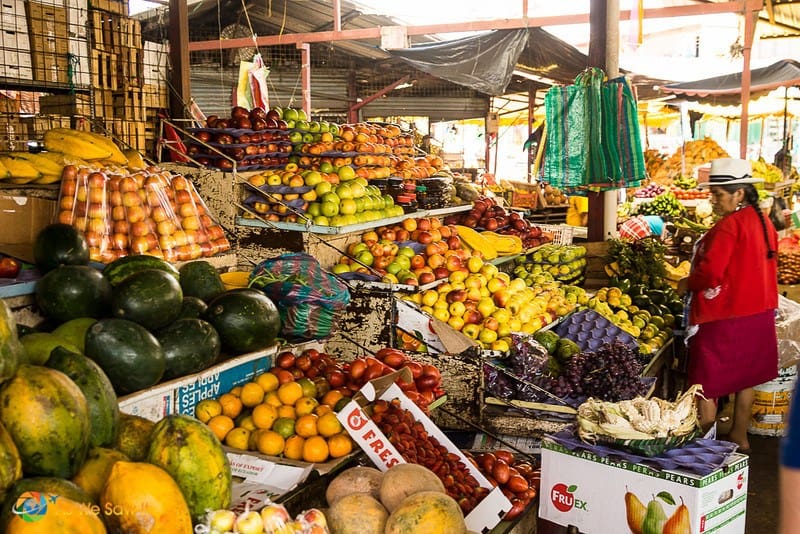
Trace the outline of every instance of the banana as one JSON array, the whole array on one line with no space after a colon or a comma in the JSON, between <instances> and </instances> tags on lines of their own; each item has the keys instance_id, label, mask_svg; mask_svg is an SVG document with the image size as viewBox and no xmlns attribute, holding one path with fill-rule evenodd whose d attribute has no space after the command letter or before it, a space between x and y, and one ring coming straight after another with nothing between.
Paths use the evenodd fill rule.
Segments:
<instances>
[{"instance_id":1,"label":"banana","mask_svg":"<svg viewBox=\"0 0 800 534\"><path fill-rule=\"evenodd\" d=\"M493 242L489 239L485 237L475 230L466 226L458 225L456 227L458 231L457 234L461 239L462 242L466 242L472 249L480 252L485 260L489 260L497 258L498 252Z\"/></svg>"},{"instance_id":2,"label":"banana","mask_svg":"<svg viewBox=\"0 0 800 534\"><path fill-rule=\"evenodd\" d=\"M93 142L108 149L111 155L105 158L101 158L119 165L128 165L128 159L112 139L104 135L85 131L76 131L77 136L89 142Z\"/></svg>"},{"instance_id":3,"label":"banana","mask_svg":"<svg viewBox=\"0 0 800 534\"><path fill-rule=\"evenodd\" d=\"M32 183L37 184L43 185L56 183L61 180L61 174L54 175L52 174L44 174L42 177L32 181Z\"/></svg>"},{"instance_id":4,"label":"banana","mask_svg":"<svg viewBox=\"0 0 800 534\"><path fill-rule=\"evenodd\" d=\"M49 158L45 157L40 154L36 154L28 152L13 152L9 154L13 157L26 160L43 174L50 175L61 175L64 165L60 164Z\"/></svg>"},{"instance_id":5,"label":"banana","mask_svg":"<svg viewBox=\"0 0 800 534\"><path fill-rule=\"evenodd\" d=\"M141 153L136 150L132 149L127 149L122 152L128 161L127 165L129 169L137 171L145 169L148 165L144 160Z\"/></svg>"},{"instance_id":6,"label":"banana","mask_svg":"<svg viewBox=\"0 0 800 534\"><path fill-rule=\"evenodd\" d=\"M95 141L91 141L86 137L78 136L76 130L61 128L57 128L46 131L44 135L44 143L47 150L53 152L59 152L71 156L75 156L88 161L107 159L111 157L111 150L106 146Z\"/></svg>"},{"instance_id":7,"label":"banana","mask_svg":"<svg viewBox=\"0 0 800 534\"><path fill-rule=\"evenodd\" d=\"M504 235L489 231L485 231L480 234L492 241L497 251L498 255L510 255L522 253L522 241L519 237L512 235Z\"/></svg>"},{"instance_id":8,"label":"banana","mask_svg":"<svg viewBox=\"0 0 800 534\"><path fill-rule=\"evenodd\" d=\"M7 179L5 178L10 178L11 175L9 170L5 167L5 165L0 162L0 180Z\"/></svg>"},{"instance_id":9,"label":"banana","mask_svg":"<svg viewBox=\"0 0 800 534\"><path fill-rule=\"evenodd\" d=\"M49 159L54 162L62 166L70 165L81 166L88 166L87 162L75 156L61 153L57 152L42 152L37 155Z\"/></svg>"},{"instance_id":10,"label":"banana","mask_svg":"<svg viewBox=\"0 0 800 534\"><path fill-rule=\"evenodd\" d=\"M8 170L10 172L10 176L15 179L31 181L42 177L42 173L28 161L26 159L18 158L11 154L7 154L0 156L0 161ZM27 183L25 182L12 182L15 183Z\"/></svg>"}]
</instances>

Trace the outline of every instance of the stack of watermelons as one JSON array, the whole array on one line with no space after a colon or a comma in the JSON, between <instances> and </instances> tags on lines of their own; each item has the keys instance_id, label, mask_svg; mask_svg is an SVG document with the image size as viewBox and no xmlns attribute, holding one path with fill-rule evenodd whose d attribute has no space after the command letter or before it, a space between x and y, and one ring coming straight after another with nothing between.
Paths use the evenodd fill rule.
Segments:
<instances>
[{"instance_id":1,"label":"stack of watermelons","mask_svg":"<svg viewBox=\"0 0 800 534\"><path fill-rule=\"evenodd\" d=\"M56 346L87 355L107 375L116 393L122 395L150 387L162 381L201 371L216 362L222 353L228 356L260 350L274 343L281 326L278 310L268 297L256 289L226 290L216 269L208 262L200 260L183 264L180 269L155 256L137 255L120 258L100 270L88 265L88 249L82 235L69 225L54 224L45 228L37 237L34 249L37 266L44 274L35 287L35 299L40 312L46 319L43 330L23 336L21 340L36 363L44 364Z\"/></svg>"}]
</instances>

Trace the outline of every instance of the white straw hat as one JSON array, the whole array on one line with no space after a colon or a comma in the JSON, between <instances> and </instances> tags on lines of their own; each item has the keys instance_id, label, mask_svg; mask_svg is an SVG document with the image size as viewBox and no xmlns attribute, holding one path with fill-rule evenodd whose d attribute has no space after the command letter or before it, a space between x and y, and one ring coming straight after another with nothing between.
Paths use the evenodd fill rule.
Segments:
<instances>
[{"instance_id":1,"label":"white straw hat","mask_svg":"<svg viewBox=\"0 0 800 534\"><path fill-rule=\"evenodd\" d=\"M749 160L732 158L720 158L712 161L711 164L708 182L698 184L698 187L708 187L718 185L752 184L756 183L765 182L760 178L752 178L752 166Z\"/></svg>"}]
</instances>

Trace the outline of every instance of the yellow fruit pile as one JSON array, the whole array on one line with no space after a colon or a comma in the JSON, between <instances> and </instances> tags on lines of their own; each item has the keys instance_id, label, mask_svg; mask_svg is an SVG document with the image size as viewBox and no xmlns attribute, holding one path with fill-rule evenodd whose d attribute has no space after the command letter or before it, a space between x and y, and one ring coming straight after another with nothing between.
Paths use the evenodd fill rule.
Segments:
<instances>
[{"instance_id":1,"label":"yellow fruit pile","mask_svg":"<svg viewBox=\"0 0 800 534\"><path fill-rule=\"evenodd\" d=\"M353 449L353 442L337 418L334 408L343 396L339 391L331 390L318 397L319 392L316 384L307 378L282 382L275 373L267 372L256 376L254 380L237 387L215 399L206 399L198 403L195 410L195 417L209 426L219 440L229 447L242 450L256 451L269 456L282 456L287 459L318 463L348 455Z\"/></svg>"},{"instance_id":2,"label":"yellow fruit pile","mask_svg":"<svg viewBox=\"0 0 800 534\"><path fill-rule=\"evenodd\" d=\"M655 182L664 185L671 185L673 180L682 175L692 176L696 167L718 158L726 158L731 156L711 138L702 139L689 141L684 145L683 149L680 148L666 160L665 165L656 175L650 178ZM682 166L682 153L685 164L685 170Z\"/></svg>"}]
</instances>

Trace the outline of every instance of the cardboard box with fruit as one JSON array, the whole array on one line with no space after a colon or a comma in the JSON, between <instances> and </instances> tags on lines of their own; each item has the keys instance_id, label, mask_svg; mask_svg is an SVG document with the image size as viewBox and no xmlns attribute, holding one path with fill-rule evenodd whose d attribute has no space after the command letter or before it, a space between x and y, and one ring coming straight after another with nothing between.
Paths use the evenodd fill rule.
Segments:
<instances>
[{"instance_id":1,"label":"cardboard box with fruit","mask_svg":"<svg viewBox=\"0 0 800 534\"><path fill-rule=\"evenodd\" d=\"M450 478L460 478L448 493L453 498L460 501L464 498L465 522L470 531L483 532L494 527L511 508L511 503L498 486L494 487L475 465L446 436L403 392L395 383L396 377L392 374L366 383L341 410L338 414L339 420L354 440L381 471L386 471L395 465L409 462L408 453L403 444L404 435L401 430L407 426L408 439L430 443L432 465L438 462L448 463ZM382 429L382 412L388 417L408 417L408 421L387 422L396 429L391 440ZM411 463L428 464L426 458L416 456Z\"/></svg>"},{"instance_id":2,"label":"cardboard box with fruit","mask_svg":"<svg viewBox=\"0 0 800 534\"><path fill-rule=\"evenodd\" d=\"M609 456L600 456L587 450L571 451L548 438L542 441L542 474L538 532L564 532L570 526L588 534L611 532L656 532L668 534L692 534L706 532L744 533L748 475L748 457L740 454L732 454L722 467L703 475L687 470L661 470ZM697 457L694 462L703 463Z\"/></svg>"}]
</instances>

